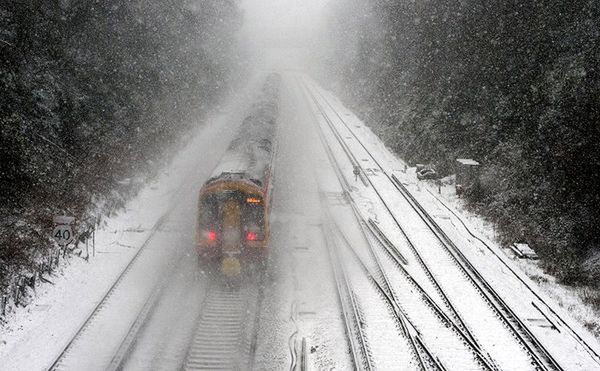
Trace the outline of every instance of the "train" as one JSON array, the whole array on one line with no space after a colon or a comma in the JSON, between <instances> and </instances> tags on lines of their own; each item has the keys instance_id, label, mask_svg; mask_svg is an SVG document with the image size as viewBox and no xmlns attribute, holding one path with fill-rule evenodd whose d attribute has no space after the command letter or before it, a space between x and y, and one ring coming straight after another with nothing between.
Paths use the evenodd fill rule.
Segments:
<instances>
[{"instance_id":1,"label":"train","mask_svg":"<svg viewBox=\"0 0 600 371\"><path fill-rule=\"evenodd\" d=\"M279 96L281 77L276 72L267 75L260 91L222 158L200 190L198 200L198 217L196 225L196 248L200 263L209 268L215 268L227 276L238 276L249 267L264 268L268 257L270 208L271 202L273 167L279 111Z\"/></svg>"}]
</instances>

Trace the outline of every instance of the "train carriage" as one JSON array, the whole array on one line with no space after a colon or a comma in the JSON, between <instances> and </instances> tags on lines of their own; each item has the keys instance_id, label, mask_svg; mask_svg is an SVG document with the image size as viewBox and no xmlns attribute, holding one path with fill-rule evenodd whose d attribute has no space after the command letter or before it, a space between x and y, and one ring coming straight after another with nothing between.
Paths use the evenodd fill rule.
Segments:
<instances>
[{"instance_id":1,"label":"train carriage","mask_svg":"<svg viewBox=\"0 0 600 371\"><path fill-rule=\"evenodd\" d=\"M258 100L253 105L248 116L244 120L224 156L200 191L198 205L198 217L196 233L196 245L199 256L202 262L220 267L225 275L235 275L240 273L244 264L264 264L268 253L269 223L272 165L277 123L280 77L272 73L267 78Z\"/></svg>"}]
</instances>

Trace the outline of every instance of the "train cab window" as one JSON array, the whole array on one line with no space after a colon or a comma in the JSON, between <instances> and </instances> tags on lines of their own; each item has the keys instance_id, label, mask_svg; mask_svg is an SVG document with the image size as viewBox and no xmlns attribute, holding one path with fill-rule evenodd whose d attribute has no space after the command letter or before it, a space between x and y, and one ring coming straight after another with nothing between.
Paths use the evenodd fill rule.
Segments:
<instances>
[{"instance_id":1,"label":"train cab window","mask_svg":"<svg viewBox=\"0 0 600 371\"><path fill-rule=\"evenodd\" d=\"M244 229L246 235L246 239L250 241L257 240L264 240L264 227L265 222L264 215L264 206L262 198L255 196L247 196L245 202L243 219Z\"/></svg>"},{"instance_id":2,"label":"train cab window","mask_svg":"<svg viewBox=\"0 0 600 371\"><path fill-rule=\"evenodd\" d=\"M217 198L213 195L209 195L202 198L199 203L199 218L198 222L200 227L204 229L209 229L209 228L218 224L219 204Z\"/></svg>"}]
</instances>

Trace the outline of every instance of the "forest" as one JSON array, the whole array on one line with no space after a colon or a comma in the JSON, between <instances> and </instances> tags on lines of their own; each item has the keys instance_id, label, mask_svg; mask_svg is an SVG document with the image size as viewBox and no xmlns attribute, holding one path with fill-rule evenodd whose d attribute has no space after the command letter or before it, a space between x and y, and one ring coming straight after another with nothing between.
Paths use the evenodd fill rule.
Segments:
<instances>
[{"instance_id":1,"label":"forest","mask_svg":"<svg viewBox=\"0 0 600 371\"><path fill-rule=\"evenodd\" d=\"M575 3L553 0L518 1L432 0L424 1L349 0L332 2L328 7L331 44L326 55L331 84L385 140L388 146L410 163L433 163L442 177L453 174L455 158L474 158L482 164L479 187L468 190L466 197L470 207L497 225L503 244L526 241L538 252L546 269L567 284L600 282L600 196L597 191L600 187L600 47L600 3L588 0Z\"/></svg>"},{"instance_id":2,"label":"forest","mask_svg":"<svg viewBox=\"0 0 600 371\"><path fill-rule=\"evenodd\" d=\"M238 61L234 37L242 22L242 14L237 0L169 0L154 2L121 0L101 1L27 1L5 0L0 7L0 295L15 287L15 281L34 278L40 270L51 269L54 260L66 254L50 238L53 215L75 216L78 239L84 241L102 217L118 210L169 158L169 149L177 145L229 88Z\"/></svg>"}]
</instances>

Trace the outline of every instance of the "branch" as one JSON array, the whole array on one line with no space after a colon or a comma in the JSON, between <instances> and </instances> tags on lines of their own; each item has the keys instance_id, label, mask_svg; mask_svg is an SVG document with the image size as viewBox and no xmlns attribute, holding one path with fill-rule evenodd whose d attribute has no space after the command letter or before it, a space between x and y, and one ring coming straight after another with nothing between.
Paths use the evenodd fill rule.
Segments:
<instances>
[{"instance_id":1,"label":"branch","mask_svg":"<svg viewBox=\"0 0 600 371\"><path fill-rule=\"evenodd\" d=\"M7 41L0 39L0 43L1 42L12 47L15 47L15 45Z\"/></svg>"},{"instance_id":2,"label":"branch","mask_svg":"<svg viewBox=\"0 0 600 371\"><path fill-rule=\"evenodd\" d=\"M50 144L59 150L64 153L70 158L72 162L74 162L78 164L82 164L81 163L79 160L69 153L63 148L57 144L53 142L41 135L36 133L33 133L37 136L46 142Z\"/></svg>"}]
</instances>

